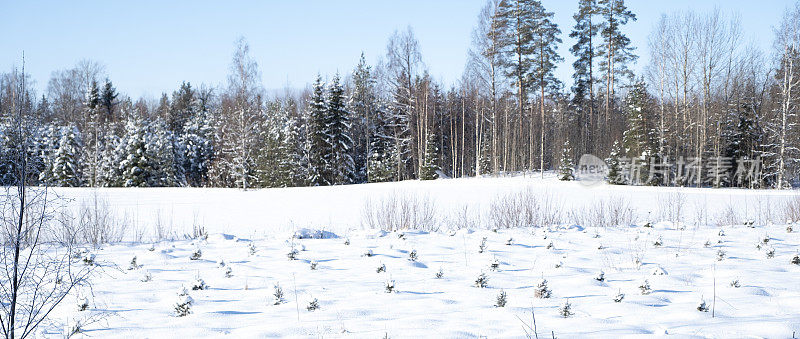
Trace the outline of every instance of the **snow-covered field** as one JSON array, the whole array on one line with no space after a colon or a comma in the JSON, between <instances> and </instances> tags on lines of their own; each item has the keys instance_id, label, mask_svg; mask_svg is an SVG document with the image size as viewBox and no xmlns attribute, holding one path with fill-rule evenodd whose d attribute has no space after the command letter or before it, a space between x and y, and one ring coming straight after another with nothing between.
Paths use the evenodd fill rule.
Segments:
<instances>
[{"instance_id":1,"label":"snow-covered field","mask_svg":"<svg viewBox=\"0 0 800 339\"><path fill-rule=\"evenodd\" d=\"M800 330L800 265L791 263L800 249L800 224L788 233L783 204L794 199L795 192L605 186L586 187L578 183L518 176L502 178L461 179L316 188L271 189L247 191L228 189L102 189L97 193L117 218L128 218L127 239L140 238L142 243L127 242L90 249L100 266L91 290L66 301L54 318L71 324L104 313L103 320L84 326L84 335L99 337L327 337L518 337L533 336L533 315L539 337L604 337L665 335L730 338L749 337L790 338ZM440 230L387 232L367 227L362 221L365 207L393 196L424 197ZM530 192L557 224L494 230L503 197L522 191ZM598 227L591 216L601 206L620 206L632 216L621 218L620 226ZM58 189L76 207L94 194L90 189ZM193 302L188 316L177 317L175 307L185 286ZM168 227L175 240L152 240L154 224ZM205 227L208 238L186 239L195 224ZM535 297L543 278L551 295L547 298ZM77 304L88 294L90 308L79 313ZM495 307L501 290L507 294L506 307ZM562 306L569 301L573 315L562 317ZM282 286L283 298L276 305L275 284ZM477 288L476 281L483 272L487 286ZM208 288L191 290L199 277ZM309 301L316 299L320 308L308 311ZM386 283L394 281L394 290L387 294ZM299 239L292 234L312 235L312 239ZM294 261L287 258L292 249L297 251ZM697 310L702 300L709 312ZM651 289L642 292L645 279ZM139 267L130 267L134 256Z\"/></svg>"}]
</instances>

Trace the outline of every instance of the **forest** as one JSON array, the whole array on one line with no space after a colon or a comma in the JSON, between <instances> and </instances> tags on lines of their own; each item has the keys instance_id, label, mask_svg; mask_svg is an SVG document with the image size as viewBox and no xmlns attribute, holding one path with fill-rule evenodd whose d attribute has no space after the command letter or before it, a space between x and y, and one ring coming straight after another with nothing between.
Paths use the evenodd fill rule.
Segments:
<instances>
[{"instance_id":1,"label":"forest","mask_svg":"<svg viewBox=\"0 0 800 339\"><path fill-rule=\"evenodd\" d=\"M321 74L304 88L269 94L261 80L261 72L270 72L270 65L258 65L244 36L235 42L226 85L218 87L185 83L155 101L119 93L100 62L84 59L71 68L53 71L43 93L37 93L23 65L0 75L0 183L11 184L20 155L11 151L17 145L26 145L27 157L34 162L26 180L35 186L152 187L176 186L257 188L331 185L553 171L570 174L581 154L593 154L608 162L610 184L764 188L788 188L798 184L800 135L797 116L800 73L793 63L800 60L800 6L790 8L772 23L775 29L773 49L764 52L746 40L735 14L684 11L664 14L653 26L648 38L649 55L638 55L626 33L626 25L638 17L620 0L580 0L572 27L559 27L539 0L489 0L477 16L465 70L459 80L449 85L432 79L412 27L397 30L388 39L385 53L377 64L369 64L365 55L353 50L355 67L344 74ZM576 39L569 51L577 60L569 66L557 51L566 36ZM569 88L553 74L557 67L572 68L572 83ZM11 121L16 111L25 111L25 128L15 128ZM757 175L737 176L744 166L758 166ZM629 182L618 173L628 170L639 180ZM647 61L643 73L635 74L633 64Z\"/></svg>"}]
</instances>

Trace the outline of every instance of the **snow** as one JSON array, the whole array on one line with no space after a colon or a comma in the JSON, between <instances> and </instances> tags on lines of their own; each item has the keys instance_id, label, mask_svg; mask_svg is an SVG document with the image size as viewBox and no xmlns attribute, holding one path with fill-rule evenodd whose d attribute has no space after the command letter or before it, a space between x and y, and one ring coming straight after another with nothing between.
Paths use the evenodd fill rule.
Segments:
<instances>
[{"instance_id":1,"label":"snow","mask_svg":"<svg viewBox=\"0 0 800 339\"><path fill-rule=\"evenodd\" d=\"M106 200L116 216L127 216L136 222L127 232L157 223L170 224L177 240L107 245L90 251L102 272L94 278L89 310L78 312L77 306L85 295L67 300L53 319L78 319L104 310L113 314L104 321L83 327L86 336L119 337L170 337L178 333L187 337L442 337L524 337L534 312L539 336L549 337L552 331L558 337L631 337L668 334L680 337L789 337L800 330L800 266L790 263L800 248L800 233L788 233L781 219L782 204L796 195L793 191L596 186L558 181L551 174L545 179L530 177L474 178L326 187L253 190L173 188L161 189L98 189L99 196ZM498 196L527 189L556 200L563 211L587 211L598 201L623 198L636 215L634 224L603 228L575 224L565 215L560 225L492 230L488 208ZM442 230L389 232L364 227L359 220L365 202L400 193L429 197L434 203ZM681 222L665 221L668 198L678 196L684 201ZM61 196L73 198L74 205L92 196L92 189L56 189ZM464 208L479 221L476 228L452 230ZM547 280L551 298L534 298L538 281ZM198 223L211 234L206 238L184 239ZM716 224L717 220L756 220L755 227ZM177 318L175 304L191 299L190 314ZM275 306L274 284L282 286L283 301ZM486 288L475 287L475 281L482 272L489 279ZM500 290L507 292L507 306L495 307ZM564 318L559 309L568 302L574 315ZM638 287L647 279L652 292L643 296ZM707 224L693 222L702 210L707 211ZM134 255L142 268L127 270ZM310 311L306 307L316 298L320 308ZM386 282L394 282L393 293L386 293ZM198 248L202 250L200 259L189 260ZM288 260L287 253L297 249L296 260ZM479 244L486 237L486 250L479 254ZM711 311L697 311L702 300ZM769 246L756 247L768 235ZM208 288L192 290L201 280ZM776 250L773 258L767 258L768 248ZM410 260L410 252L416 251L417 260ZM189 296L178 296L187 287ZM376 272L384 264L385 272Z\"/></svg>"}]
</instances>

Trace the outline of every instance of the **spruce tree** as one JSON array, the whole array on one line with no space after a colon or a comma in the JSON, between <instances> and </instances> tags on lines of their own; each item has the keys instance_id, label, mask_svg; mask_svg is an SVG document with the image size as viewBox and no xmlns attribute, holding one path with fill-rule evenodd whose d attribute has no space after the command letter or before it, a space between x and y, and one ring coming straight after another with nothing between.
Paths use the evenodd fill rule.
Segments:
<instances>
[{"instance_id":1,"label":"spruce tree","mask_svg":"<svg viewBox=\"0 0 800 339\"><path fill-rule=\"evenodd\" d=\"M308 103L309 129L308 133L309 137L309 184L313 186L324 186L332 184L329 180L331 177L330 165L332 152L329 135L327 133L328 128L327 107L325 100L325 90L321 75L318 75L313 85L313 90Z\"/></svg>"},{"instance_id":2,"label":"spruce tree","mask_svg":"<svg viewBox=\"0 0 800 339\"><path fill-rule=\"evenodd\" d=\"M352 74L352 88L348 102L348 109L352 114L351 127L353 137L353 149L352 153L356 177L355 182L363 182L367 181L367 164L370 152L370 140L376 129L375 113L377 101L377 95L375 90L376 80L371 67L366 62L363 51L362 53L359 62Z\"/></svg>"},{"instance_id":3,"label":"spruce tree","mask_svg":"<svg viewBox=\"0 0 800 339\"><path fill-rule=\"evenodd\" d=\"M611 184L621 185L625 183L625 177L623 172L622 163L622 156L623 158L621 147L619 142L615 141L612 147L609 157L605 160L608 167L607 182Z\"/></svg>"},{"instance_id":4,"label":"spruce tree","mask_svg":"<svg viewBox=\"0 0 800 339\"><path fill-rule=\"evenodd\" d=\"M563 145L562 150L559 167L559 180L566 181L574 180L574 169L575 165L573 160L572 149L568 139Z\"/></svg>"},{"instance_id":5,"label":"spruce tree","mask_svg":"<svg viewBox=\"0 0 800 339\"><path fill-rule=\"evenodd\" d=\"M332 80L328 90L326 126L325 132L329 139L328 143L330 146L330 160L329 164L331 177L326 180L332 184L349 184L354 182L356 178L353 159L351 154L353 141L350 136L349 112L345 109L345 103L344 90L340 83L340 78L337 73Z\"/></svg>"},{"instance_id":6,"label":"spruce tree","mask_svg":"<svg viewBox=\"0 0 800 339\"><path fill-rule=\"evenodd\" d=\"M438 164L438 148L436 144L436 137L434 133L428 132L426 136L426 144L422 166L419 171L420 175L420 180L433 180L438 178L438 174L437 172L441 170Z\"/></svg>"},{"instance_id":7,"label":"spruce tree","mask_svg":"<svg viewBox=\"0 0 800 339\"><path fill-rule=\"evenodd\" d=\"M392 137L391 116L384 101L379 100L375 110L374 121L375 128L373 133L370 137L370 149L367 167L367 182L383 182L396 180L396 166L398 162L396 159L397 154L395 146L396 144Z\"/></svg>"},{"instance_id":8,"label":"spruce tree","mask_svg":"<svg viewBox=\"0 0 800 339\"><path fill-rule=\"evenodd\" d=\"M152 161L149 157L147 150L146 130L142 122L137 119L132 119L127 122L125 129L125 138L120 147L122 152L124 152L124 157L119 166L120 178L123 187L145 187L149 185L154 166Z\"/></svg>"},{"instance_id":9,"label":"spruce tree","mask_svg":"<svg viewBox=\"0 0 800 339\"><path fill-rule=\"evenodd\" d=\"M102 115L101 121L106 122L115 120L114 113L114 108L117 104L117 100L118 94L113 86L112 82L106 77L99 103L101 107Z\"/></svg>"},{"instance_id":10,"label":"spruce tree","mask_svg":"<svg viewBox=\"0 0 800 339\"><path fill-rule=\"evenodd\" d=\"M642 81L637 81L629 92L625 99L625 112L627 116L627 127L623 134L623 155L631 159L635 159L639 166L636 174L639 182L646 184L655 184L654 178L648 178L649 170L649 165L656 153L655 144L650 129L645 120L645 114L652 101L647 91L646 84Z\"/></svg>"},{"instance_id":11,"label":"spruce tree","mask_svg":"<svg viewBox=\"0 0 800 339\"><path fill-rule=\"evenodd\" d=\"M199 187L207 185L208 181L208 175L215 152L213 140L214 136L213 124L211 120L210 113L206 110L202 110L191 116L183 128L183 132L179 137L179 143L183 145L180 149L184 152L183 157L183 170L185 174L187 184L190 186Z\"/></svg>"},{"instance_id":12,"label":"spruce tree","mask_svg":"<svg viewBox=\"0 0 800 339\"><path fill-rule=\"evenodd\" d=\"M750 102L745 101L732 104L733 108L728 114L725 129L722 136L726 145L724 152L724 156L730 158L733 169L732 174L734 174L738 161L751 161L756 159L761 153L761 145L763 141L763 131L758 123L756 113L753 106ZM745 175L742 175L741 180L732 176L724 178L718 182L713 183L717 187L722 186L735 185L743 187L755 187L757 183L758 178L749 178ZM712 160L709 166L715 166L720 164L714 164Z\"/></svg>"},{"instance_id":13,"label":"spruce tree","mask_svg":"<svg viewBox=\"0 0 800 339\"><path fill-rule=\"evenodd\" d=\"M645 112L648 107L650 99L644 81L637 81L626 96L625 103L626 122L627 127L623 134L623 146L626 156L643 160L654 154L648 126L645 120Z\"/></svg>"},{"instance_id":14,"label":"spruce tree","mask_svg":"<svg viewBox=\"0 0 800 339\"><path fill-rule=\"evenodd\" d=\"M65 187L77 187L81 185L81 181L79 172L80 168L77 158L80 147L80 141L77 128L73 127L67 127L62 129L61 137L59 141L58 149L56 150L52 168L51 180L54 185Z\"/></svg>"}]
</instances>

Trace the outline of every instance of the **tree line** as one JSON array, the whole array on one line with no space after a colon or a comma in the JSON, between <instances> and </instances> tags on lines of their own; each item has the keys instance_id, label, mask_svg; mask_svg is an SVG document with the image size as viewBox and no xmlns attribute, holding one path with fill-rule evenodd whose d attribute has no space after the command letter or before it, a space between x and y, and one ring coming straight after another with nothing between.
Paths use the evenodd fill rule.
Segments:
<instances>
[{"instance_id":1,"label":"tree line","mask_svg":"<svg viewBox=\"0 0 800 339\"><path fill-rule=\"evenodd\" d=\"M661 15L649 35L649 61L641 75L632 71L639 57L626 32L627 23L638 19L622 0L579 0L572 27L561 28L539 0L489 0L478 15L465 69L460 79L448 85L435 81L430 75L412 28L400 29L388 38L385 56L375 65L368 64L363 53L352 71L343 74L319 75L307 89L268 95L261 81L261 70L243 38L236 42L226 86L215 88L184 83L155 102L118 93L99 63L86 60L69 69L53 72L45 93L38 96L18 69L0 75L0 183L9 183L14 164L5 153L23 136L32 140L28 151L35 164L28 180L34 184L62 186L124 186L277 187L331 185L436 178L443 175L456 177L571 168L582 153L604 157L614 173L624 161L639 160L640 184L688 186L790 187L797 181L800 170L796 87L800 81L796 60L800 60L800 4L786 10L783 18L776 18L773 52L767 54L744 39L736 16L715 11L700 13L687 11ZM743 180L717 173L708 179L693 180L679 164L688 159L700 174L758 159L759 175ZM16 135L8 122L18 88L36 131L27 136ZM575 41L569 50L576 60L568 66L557 50L566 34ZM555 76L555 67L570 67L573 71L570 89ZM646 169L662 165L656 176ZM609 182L625 183L610 175Z\"/></svg>"}]
</instances>

